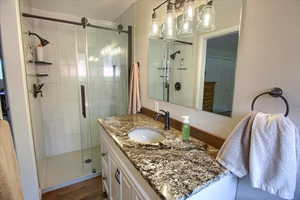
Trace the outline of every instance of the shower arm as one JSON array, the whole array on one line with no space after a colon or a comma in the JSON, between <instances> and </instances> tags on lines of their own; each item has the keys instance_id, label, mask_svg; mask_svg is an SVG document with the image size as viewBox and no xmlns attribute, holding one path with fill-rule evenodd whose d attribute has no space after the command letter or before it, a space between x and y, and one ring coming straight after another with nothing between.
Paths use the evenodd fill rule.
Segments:
<instances>
[{"instance_id":1,"label":"shower arm","mask_svg":"<svg viewBox=\"0 0 300 200\"><path fill-rule=\"evenodd\" d=\"M41 37L37 34L29 31L29 33L28 31L29 36L33 35L37 37L37 38L41 40Z\"/></svg>"},{"instance_id":2,"label":"shower arm","mask_svg":"<svg viewBox=\"0 0 300 200\"><path fill-rule=\"evenodd\" d=\"M48 43L50 42L45 39L41 37L37 34L29 31L28 34L30 37L32 35L37 37L40 41L40 42L43 47L47 45L48 44L50 44Z\"/></svg>"}]
</instances>

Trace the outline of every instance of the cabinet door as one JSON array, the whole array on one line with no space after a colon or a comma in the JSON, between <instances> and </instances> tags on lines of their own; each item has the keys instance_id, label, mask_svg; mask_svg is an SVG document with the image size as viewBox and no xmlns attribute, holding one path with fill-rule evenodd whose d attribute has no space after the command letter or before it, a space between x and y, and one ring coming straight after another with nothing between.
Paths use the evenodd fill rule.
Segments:
<instances>
[{"instance_id":1,"label":"cabinet door","mask_svg":"<svg viewBox=\"0 0 300 200\"><path fill-rule=\"evenodd\" d=\"M108 148L106 143L102 137L101 139L101 148L100 146L101 150L101 164L103 164L107 166L108 166L109 159L108 156L109 158Z\"/></svg>"},{"instance_id":2,"label":"cabinet door","mask_svg":"<svg viewBox=\"0 0 300 200\"><path fill-rule=\"evenodd\" d=\"M101 146L101 159L102 177L102 189L105 194L109 197L110 193L110 181L109 164L109 155L107 145L102 137L101 138L101 142L100 140Z\"/></svg>"},{"instance_id":3,"label":"cabinet door","mask_svg":"<svg viewBox=\"0 0 300 200\"><path fill-rule=\"evenodd\" d=\"M122 177L121 186L122 190L121 191L121 200L132 200L131 195L132 197L132 187L126 176L122 173Z\"/></svg>"},{"instance_id":4,"label":"cabinet door","mask_svg":"<svg viewBox=\"0 0 300 200\"><path fill-rule=\"evenodd\" d=\"M110 160L110 188L111 186L110 193L110 199L113 200L121 200L121 184L120 180L121 174L120 170L117 165L115 161L111 159Z\"/></svg>"},{"instance_id":5,"label":"cabinet door","mask_svg":"<svg viewBox=\"0 0 300 200\"><path fill-rule=\"evenodd\" d=\"M102 165L102 180L103 192L105 192L109 197L110 191L110 178L108 172L109 174L109 170L107 166L106 165Z\"/></svg>"},{"instance_id":6,"label":"cabinet door","mask_svg":"<svg viewBox=\"0 0 300 200\"><path fill-rule=\"evenodd\" d=\"M138 193L137 191L136 193L136 190L132 188L131 194L132 196L132 200L144 200Z\"/></svg>"},{"instance_id":7,"label":"cabinet door","mask_svg":"<svg viewBox=\"0 0 300 200\"><path fill-rule=\"evenodd\" d=\"M121 186L122 190L121 191L121 200L143 200L143 199L134 188L133 184L131 183L129 178L123 173L122 172L122 177Z\"/></svg>"}]
</instances>

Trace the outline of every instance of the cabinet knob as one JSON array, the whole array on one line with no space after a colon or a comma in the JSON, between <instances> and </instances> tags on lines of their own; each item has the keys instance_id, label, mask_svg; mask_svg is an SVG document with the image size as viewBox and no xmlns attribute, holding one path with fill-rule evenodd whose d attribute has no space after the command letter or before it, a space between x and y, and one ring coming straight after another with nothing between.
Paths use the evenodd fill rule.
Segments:
<instances>
[{"instance_id":1,"label":"cabinet knob","mask_svg":"<svg viewBox=\"0 0 300 200\"><path fill-rule=\"evenodd\" d=\"M102 177L102 179L104 182L107 178L106 177Z\"/></svg>"},{"instance_id":2,"label":"cabinet knob","mask_svg":"<svg viewBox=\"0 0 300 200\"><path fill-rule=\"evenodd\" d=\"M103 158L104 157L106 156L106 153L103 153L101 154Z\"/></svg>"}]
</instances>

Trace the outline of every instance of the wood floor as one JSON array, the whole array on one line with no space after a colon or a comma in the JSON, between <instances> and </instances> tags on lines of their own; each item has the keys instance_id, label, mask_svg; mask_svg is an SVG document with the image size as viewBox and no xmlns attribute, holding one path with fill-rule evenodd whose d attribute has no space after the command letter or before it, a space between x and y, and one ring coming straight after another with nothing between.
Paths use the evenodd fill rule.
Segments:
<instances>
[{"instance_id":1,"label":"wood floor","mask_svg":"<svg viewBox=\"0 0 300 200\"><path fill-rule=\"evenodd\" d=\"M102 192L101 190L102 188L100 176L87 181L75 184L64 188L43 194L43 196L42 200L103 200L102 196Z\"/></svg>"}]
</instances>

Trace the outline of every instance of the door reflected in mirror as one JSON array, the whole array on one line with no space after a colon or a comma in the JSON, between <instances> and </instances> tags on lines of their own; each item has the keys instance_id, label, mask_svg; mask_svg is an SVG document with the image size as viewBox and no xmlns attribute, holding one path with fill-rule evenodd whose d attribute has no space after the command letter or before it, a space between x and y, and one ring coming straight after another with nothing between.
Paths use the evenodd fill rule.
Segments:
<instances>
[{"instance_id":1,"label":"door reflected in mirror","mask_svg":"<svg viewBox=\"0 0 300 200\"><path fill-rule=\"evenodd\" d=\"M222 31L222 33L215 33L211 35L207 35L205 39L206 49L202 56L205 57L205 65L204 86L202 104L202 109L205 111L212 112L223 115L227 116L231 116L232 110L234 83L235 72L237 55L239 32L236 30L228 30L228 33Z\"/></svg>"}]
</instances>

